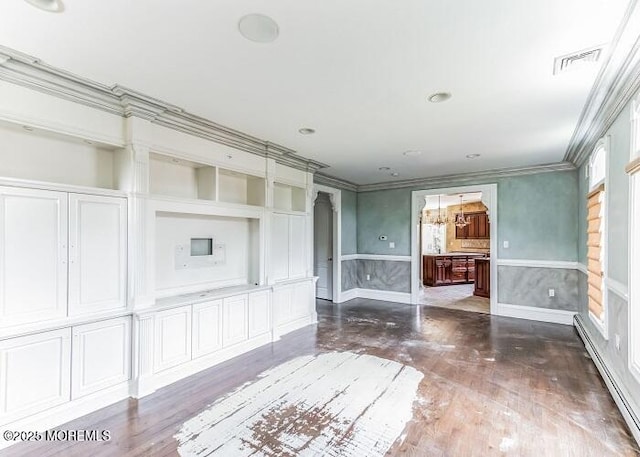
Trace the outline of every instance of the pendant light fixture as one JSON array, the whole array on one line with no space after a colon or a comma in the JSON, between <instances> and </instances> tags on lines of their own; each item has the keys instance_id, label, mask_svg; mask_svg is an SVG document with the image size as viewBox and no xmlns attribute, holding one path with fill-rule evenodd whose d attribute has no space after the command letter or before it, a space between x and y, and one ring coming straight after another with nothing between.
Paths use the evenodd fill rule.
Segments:
<instances>
[{"instance_id":1,"label":"pendant light fixture","mask_svg":"<svg viewBox=\"0 0 640 457\"><path fill-rule=\"evenodd\" d=\"M427 218L427 223L432 225L436 225L439 226L447 224L449 221L448 217L445 214L444 218L441 213L441 197L442 196L438 195L438 213L436 217L431 216Z\"/></svg>"},{"instance_id":2,"label":"pendant light fixture","mask_svg":"<svg viewBox=\"0 0 640 457\"><path fill-rule=\"evenodd\" d=\"M460 195L460 213L457 214L454 223L456 227L462 228L470 224L470 218L468 215L465 219L465 217L463 209L463 195Z\"/></svg>"}]
</instances>

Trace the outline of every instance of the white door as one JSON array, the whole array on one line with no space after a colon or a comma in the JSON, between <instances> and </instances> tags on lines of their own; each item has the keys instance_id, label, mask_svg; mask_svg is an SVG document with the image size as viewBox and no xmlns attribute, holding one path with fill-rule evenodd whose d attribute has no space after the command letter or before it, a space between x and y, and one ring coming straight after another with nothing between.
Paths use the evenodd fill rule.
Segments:
<instances>
[{"instance_id":1,"label":"white door","mask_svg":"<svg viewBox=\"0 0 640 457\"><path fill-rule=\"evenodd\" d=\"M249 320L249 338L250 338L268 333L271 329L271 316L270 295L270 291L261 291L249 294L249 302L248 306Z\"/></svg>"},{"instance_id":2,"label":"white door","mask_svg":"<svg viewBox=\"0 0 640 457\"><path fill-rule=\"evenodd\" d=\"M306 257L307 247L305 242L306 238L306 216L296 215L290 215L289 218L289 278L291 279L304 277L306 274Z\"/></svg>"},{"instance_id":3,"label":"white door","mask_svg":"<svg viewBox=\"0 0 640 457\"><path fill-rule=\"evenodd\" d=\"M131 327L130 316L73 327L72 398L74 399L118 384L130 380L131 366Z\"/></svg>"},{"instance_id":4,"label":"white door","mask_svg":"<svg viewBox=\"0 0 640 457\"><path fill-rule=\"evenodd\" d=\"M192 336L193 346L192 354L194 359L201 356L214 352L222 347L222 339L221 335L222 327L222 300L215 300L193 305L193 332Z\"/></svg>"},{"instance_id":5,"label":"white door","mask_svg":"<svg viewBox=\"0 0 640 457\"><path fill-rule=\"evenodd\" d=\"M71 330L67 328L29 336L0 341L0 425L1 425L63 403L70 399L70 384Z\"/></svg>"},{"instance_id":6,"label":"white door","mask_svg":"<svg viewBox=\"0 0 640 457\"><path fill-rule=\"evenodd\" d=\"M191 306L182 307L168 310L157 313L155 317L155 359L154 364L156 372L171 368L191 360L191 345L192 341L191 334L192 327Z\"/></svg>"},{"instance_id":7,"label":"white door","mask_svg":"<svg viewBox=\"0 0 640 457\"><path fill-rule=\"evenodd\" d=\"M284 280L289 278L289 216L285 214L278 214L276 213L272 215L271 234L271 251L270 258L271 270L270 275L274 281Z\"/></svg>"},{"instance_id":8,"label":"white door","mask_svg":"<svg viewBox=\"0 0 640 457\"><path fill-rule=\"evenodd\" d=\"M247 340L248 336L248 299L246 294L241 296L231 297L223 299L223 346L227 347L240 342Z\"/></svg>"},{"instance_id":9,"label":"white door","mask_svg":"<svg viewBox=\"0 0 640 457\"><path fill-rule=\"evenodd\" d=\"M333 280L333 213L331 203L327 195L320 192L314 207L314 275L318 277L316 292L316 296L321 299L332 300Z\"/></svg>"},{"instance_id":10,"label":"white door","mask_svg":"<svg viewBox=\"0 0 640 457\"><path fill-rule=\"evenodd\" d=\"M74 315L111 310L126 307L127 239L127 204L124 198L75 194L69 194L69 314Z\"/></svg>"},{"instance_id":11,"label":"white door","mask_svg":"<svg viewBox=\"0 0 640 457\"><path fill-rule=\"evenodd\" d=\"M67 193L6 187L0 187L0 326L28 322L32 322L66 316L67 310Z\"/></svg>"}]
</instances>

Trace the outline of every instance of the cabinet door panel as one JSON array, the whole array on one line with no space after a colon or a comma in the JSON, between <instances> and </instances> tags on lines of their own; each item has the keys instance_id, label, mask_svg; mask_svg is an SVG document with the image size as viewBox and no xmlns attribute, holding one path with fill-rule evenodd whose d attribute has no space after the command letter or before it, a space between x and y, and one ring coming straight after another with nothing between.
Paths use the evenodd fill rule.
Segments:
<instances>
[{"instance_id":1,"label":"cabinet door panel","mask_svg":"<svg viewBox=\"0 0 640 457\"><path fill-rule=\"evenodd\" d=\"M72 398L76 398L113 386L130 379L131 353L131 325L129 316L95 323L78 326L73 328L73 341Z\"/></svg>"},{"instance_id":2,"label":"cabinet door panel","mask_svg":"<svg viewBox=\"0 0 640 457\"><path fill-rule=\"evenodd\" d=\"M67 197L66 193L38 190L0 187L0 272L0 325L32 322L65 316L67 311Z\"/></svg>"},{"instance_id":3,"label":"cabinet door panel","mask_svg":"<svg viewBox=\"0 0 640 457\"><path fill-rule=\"evenodd\" d=\"M223 346L226 347L244 341L248 338L248 300L246 295L227 298L223 299Z\"/></svg>"},{"instance_id":4,"label":"cabinet door panel","mask_svg":"<svg viewBox=\"0 0 640 457\"><path fill-rule=\"evenodd\" d=\"M289 244L289 278L295 278L304 277L306 273L306 259L307 247L305 242L306 236L306 216L291 215L289 218L290 227Z\"/></svg>"},{"instance_id":5,"label":"cabinet door panel","mask_svg":"<svg viewBox=\"0 0 640 457\"><path fill-rule=\"evenodd\" d=\"M221 335L222 323L222 300L215 300L210 302L200 303L193 306L193 358L199 357L214 352L222 347L222 339Z\"/></svg>"},{"instance_id":6,"label":"cabinet door panel","mask_svg":"<svg viewBox=\"0 0 640 457\"><path fill-rule=\"evenodd\" d=\"M249 338L268 333L271 329L271 314L270 293L266 291L249 294Z\"/></svg>"},{"instance_id":7,"label":"cabinet door panel","mask_svg":"<svg viewBox=\"0 0 640 457\"><path fill-rule=\"evenodd\" d=\"M307 282L294 285L293 294L293 299L291 305L291 320L301 319L307 317L311 314L311 309L314 295L312 289L311 284Z\"/></svg>"},{"instance_id":8,"label":"cabinet door panel","mask_svg":"<svg viewBox=\"0 0 640 457\"><path fill-rule=\"evenodd\" d=\"M125 198L69 194L69 274L69 312L73 315L123 308L126 306L127 227L127 207Z\"/></svg>"},{"instance_id":9,"label":"cabinet door panel","mask_svg":"<svg viewBox=\"0 0 640 457\"><path fill-rule=\"evenodd\" d=\"M71 330L67 328L35 335L7 340L0 342L0 425L66 402L70 397L70 380Z\"/></svg>"},{"instance_id":10,"label":"cabinet door panel","mask_svg":"<svg viewBox=\"0 0 640 457\"><path fill-rule=\"evenodd\" d=\"M293 297L293 291L292 287L288 286L286 287L281 287L274 289L273 296L273 300L274 320L276 326L291 321L291 309Z\"/></svg>"},{"instance_id":11,"label":"cabinet door panel","mask_svg":"<svg viewBox=\"0 0 640 457\"><path fill-rule=\"evenodd\" d=\"M155 319L155 361L154 363L156 372L171 368L191 360L191 305L179 308L173 309L157 313Z\"/></svg>"},{"instance_id":12,"label":"cabinet door panel","mask_svg":"<svg viewBox=\"0 0 640 457\"><path fill-rule=\"evenodd\" d=\"M270 259L271 269L270 276L276 281L289 278L289 216L282 214L272 214L271 235L272 242L271 247L271 261Z\"/></svg>"}]
</instances>

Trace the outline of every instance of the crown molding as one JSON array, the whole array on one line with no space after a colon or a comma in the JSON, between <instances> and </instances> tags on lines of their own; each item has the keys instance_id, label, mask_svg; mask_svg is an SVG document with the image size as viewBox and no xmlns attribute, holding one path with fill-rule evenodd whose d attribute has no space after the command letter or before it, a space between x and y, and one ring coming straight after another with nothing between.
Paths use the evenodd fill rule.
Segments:
<instances>
[{"instance_id":1,"label":"crown molding","mask_svg":"<svg viewBox=\"0 0 640 457\"><path fill-rule=\"evenodd\" d=\"M264 157L269 157L284 165L310 172L329 167L328 165L296 155L296 151L275 143L269 142L221 125L199 116L192 114L177 106L120 85L107 86L49 65L37 58L0 45L0 80L12 83L127 118L132 116L144 119L156 124Z\"/></svg>"},{"instance_id":2,"label":"crown molding","mask_svg":"<svg viewBox=\"0 0 640 457\"><path fill-rule=\"evenodd\" d=\"M357 192L359 187L358 185L349 181L345 180L322 173L316 172L314 175L314 183L331 187L346 190Z\"/></svg>"},{"instance_id":3,"label":"crown molding","mask_svg":"<svg viewBox=\"0 0 640 457\"><path fill-rule=\"evenodd\" d=\"M362 185L357 186L357 191L362 192L392 189L411 188L420 188L425 189L450 186L455 183L456 185L469 184L476 184L481 180L488 180L500 178L538 174L547 172L572 171L577 168L571 163L567 162L559 162L559 163L520 167L495 169L476 172L446 175L433 177L412 179L389 182L384 182Z\"/></svg>"},{"instance_id":4,"label":"crown molding","mask_svg":"<svg viewBox=\"0 0 640 457\"><path fill-rule=\"evenodd\" d=\"M596 143L606 132L626 105L640 88L640 37L637 32L640 26L640 9L638 5L638 0L631 0L609 48L606 58L598 74L568 146L564 159L579 166L584 163L594 148Z\"/></svg>"}]
</instances>

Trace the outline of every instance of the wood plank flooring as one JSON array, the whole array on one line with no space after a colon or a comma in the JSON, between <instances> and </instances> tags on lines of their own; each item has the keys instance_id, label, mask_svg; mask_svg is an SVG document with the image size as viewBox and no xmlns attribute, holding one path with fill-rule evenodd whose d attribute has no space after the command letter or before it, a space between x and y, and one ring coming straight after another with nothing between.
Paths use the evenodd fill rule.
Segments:
<instances>
[{"instance_id":1,"label":"wood plank flooring","mask_svg":"<svg viewBox=\"0 0 640 457\"><path fill-rule=\"evenodd\" d=\"M411 418L399 438L391 446L387 454L395 456L594 456L634 456L640 453L579 338L571 327L424 306L416 307L359 299L340 306L318 301L320 323L285 336L280 342L263 347L162 389L144 399L123 401L60 427L64 429L109 429L112 440L105 443L23 443L0 452L4 456L177 456L178 442L175 437L186 422L206 411L216 401L248 382L255 383L260 373L291 361L298 357L346 352L392 360L422 373ZM280 455L266 446L254 455ZM262 439L266 445L272 437L267 432ZM319 419L316 425L320 430L324 423Z\"/></svg>"}]
</instances>

